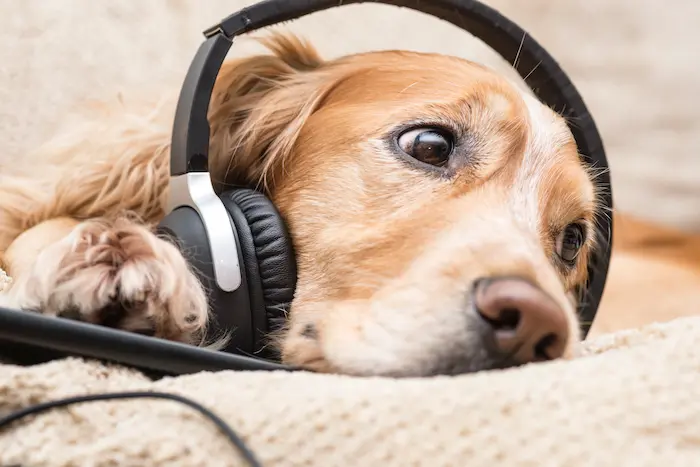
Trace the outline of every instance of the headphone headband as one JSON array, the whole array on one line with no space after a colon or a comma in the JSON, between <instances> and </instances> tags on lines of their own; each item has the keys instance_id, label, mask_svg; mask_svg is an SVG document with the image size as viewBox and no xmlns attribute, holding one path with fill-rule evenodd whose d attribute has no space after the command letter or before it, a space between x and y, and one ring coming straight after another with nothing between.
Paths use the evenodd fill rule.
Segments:
<instances>
[{"instance_id":1,"label":"headphone headband","mask_svg":"<svg viewBox=\"0 0 700 467\"><path fill-rule=\"evenodd\" d=\"M217 75L236 36L337 6L364 3L377 3L409 8L445 20L478 38L512 64L516 58L520 67L515 69L539 99L555 111L566 117L570 129L575 139L582 158L589 164L599 169L607 169L608 165L602 142L594 121L576 88L551 55L520 27L493 9L475 0L342 0L266 0L247 7L229 16L204 32L206 39L197 52L187 73L176 109L171 148L171 177L200 172L207 172L210 130L207 118L209 105ZM600 242L602 251L594 256L589 269L588 293L581 314L585 334L592 321L603 293L612 245L612 219L606 210L612 210L612 192L609 174L606 170L595 181L600 185L603 210L596 220L601 232Z\"/></svg>"}]
</instances>

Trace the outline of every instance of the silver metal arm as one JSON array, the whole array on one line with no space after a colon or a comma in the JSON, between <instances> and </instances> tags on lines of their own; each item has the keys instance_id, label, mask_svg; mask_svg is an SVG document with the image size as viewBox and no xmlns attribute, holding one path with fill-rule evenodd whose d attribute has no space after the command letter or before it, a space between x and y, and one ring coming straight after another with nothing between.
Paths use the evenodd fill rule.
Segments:
<instances>
[{"instance_id":1,"label":"silver metal arm","mask_svg":"<svg viewBox=\"0 0 700 467\"><path fill-rule=\"evenodd\" d=\"M235 228L226 209L221 200L214 191L209 172L193 172L171 177L168 213L180 206L187 206L196 210L203 222L210 246L216 283L223 290L229 292L236 290L241 284L241 273L237 249Z\"/></svg>"}]
</instances>

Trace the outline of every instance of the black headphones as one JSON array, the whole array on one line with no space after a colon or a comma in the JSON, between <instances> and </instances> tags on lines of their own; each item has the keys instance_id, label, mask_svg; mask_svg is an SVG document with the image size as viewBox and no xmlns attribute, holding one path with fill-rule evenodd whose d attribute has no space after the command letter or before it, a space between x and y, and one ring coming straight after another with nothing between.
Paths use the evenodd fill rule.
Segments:
<instances>
[{"instance_id":1,"label":"black headphones","mask_svg":"<svg viewBox=\"0 0 700 467\"><path fill-rule=\"evenodd\" d=\"M292 0L266 0L248 7L228 17L204 32L206 39L197 52L186 75L176 108L171 150L170 212L159 225L160 232L175 240L199 275L209 293L209 302L214 314L213 332L230 331L231 338L225 352L271 357L270 351L263 351L266 334L282 327L294 295L297 276L293 245L283 220L273 204L264 194L252 188L238 188L216 195L208 171L209 136L208 108L217 75L236 36L337 6L358 3L380 3L410 8L445 20L479 38L512 64L517 57L517 71L541 101L566 117L583 160L602 172L597 181L602 189L602 209L596 221L601 233L601 247L591 260L588 280L579 311L584 335L588 332L603 293L612 245L612 192L607 161L602 142L593 119L576 89L567 76L545 49L519 27L491 8L473 0Z\"/></svg>"}]
</instances>

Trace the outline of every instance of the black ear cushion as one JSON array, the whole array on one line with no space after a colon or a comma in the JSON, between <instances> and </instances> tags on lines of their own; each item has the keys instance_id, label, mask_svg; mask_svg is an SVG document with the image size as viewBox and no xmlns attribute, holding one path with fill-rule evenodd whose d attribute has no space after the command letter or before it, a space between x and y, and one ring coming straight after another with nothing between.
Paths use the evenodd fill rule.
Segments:
<instances>
[{"instance_id":1,"label":"black ear cushion","mask_svg":"<svg viewBox=\"0 0 700 467\"><path fill-rule=\"evenodd\" d=\"M221 194L221 198L237 229L243 255L248 281L251 306L256 316L260 310L264 313L265 321L263 330L256 322L256 330L263 332L277 330L286 320L286 315L293 300L297 277L296 262L292 242L286 226L275 206L263 193L247 188L241 188Z\"/></svg>"}]
</instances>

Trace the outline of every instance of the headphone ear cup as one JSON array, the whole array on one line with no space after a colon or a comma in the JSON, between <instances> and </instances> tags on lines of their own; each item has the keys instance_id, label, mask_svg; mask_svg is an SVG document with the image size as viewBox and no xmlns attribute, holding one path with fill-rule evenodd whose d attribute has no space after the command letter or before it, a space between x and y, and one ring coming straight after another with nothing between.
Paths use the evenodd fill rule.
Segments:
<instances>
[{"instance_id":1,"label":"headphone ear cup","mask_svg":"<svg viewBox=\"0 0 700 467\"><path fill-rule=\"evenodd\" d=\"M172 242L178 247L207 292L208 305L212 313L207 334L207 341L213 341L225 335L229 335L229 341L222 351L247 355L254 353L257 344L254 340L253 323L246 275L241 272L241 286L232 292L226 292L218 287L215 278L211 250L205 226L198 212L191 207L181 206L171 212L158 224L157 233L163 238ZM241 251L239 245L232 245L232 254L238 254L239 265L243 262Z\"/></svg>"},{"instance_id":2,"label":"headphone ear cup","mask_svg":"<svg viewBox=\"0 0 700 467\"><path fill-rule=\"evenodd\" d=\"M291 238L284 221L272 201L260 192L245 187L223 193L220 197L236 227L247 281L257 351L264 345L263 340L268 332L279 330L285 324L296 286L297 276L296 262Z\"/></svg>"}]
</instances>

